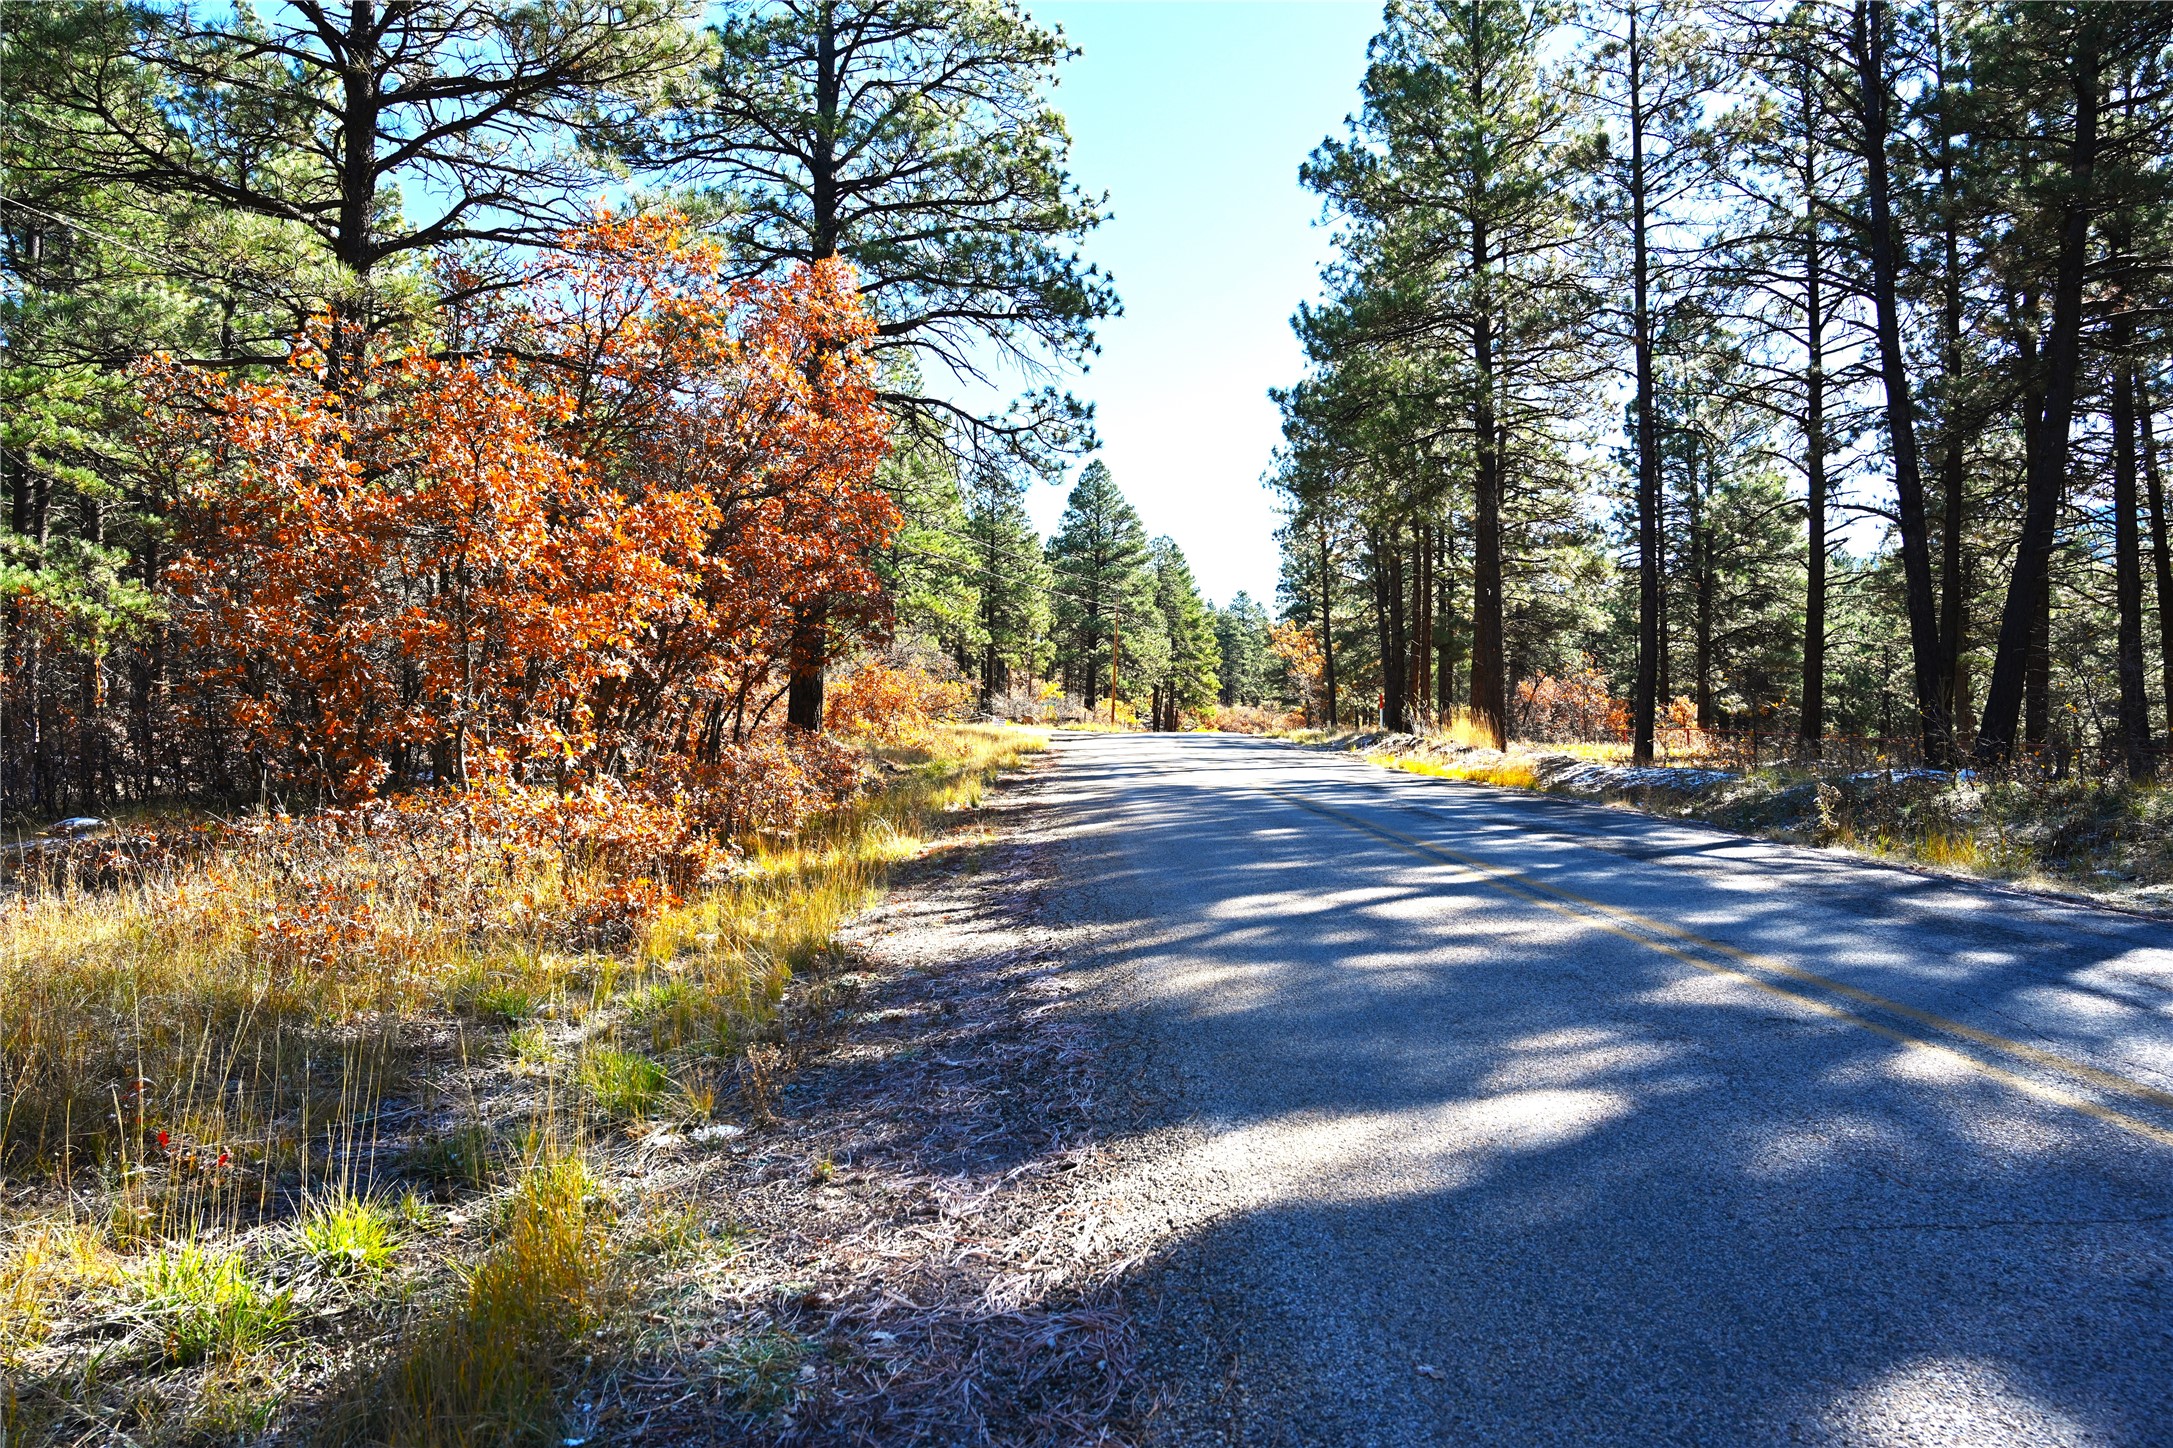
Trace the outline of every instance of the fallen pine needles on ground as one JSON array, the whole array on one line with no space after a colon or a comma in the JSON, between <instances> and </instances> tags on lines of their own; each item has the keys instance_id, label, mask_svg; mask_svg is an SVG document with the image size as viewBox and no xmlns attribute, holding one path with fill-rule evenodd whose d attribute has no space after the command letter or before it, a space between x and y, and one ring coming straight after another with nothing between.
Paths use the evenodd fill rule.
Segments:
<instances>
[{"instance_id":1,"label":"fallen pine needles on ground","mask_svg":"<svg viewBox=\"0 0 2173 1448\"><path fill-rule=\"evenodd\" d=\"M1110 1151L1100 1135L1102 1047L1063 1007L1074 982L1061 933L1038 925L1039 844L1003 840L981 854L918 866L913 887L848 936L867 977L846 1030L799 1072L772 1128L721 1139L660 1143L648 1189L710 1221L731 1219L732 1251L661 1255L644 1350L596 1401L598 1427L663 1442L1074 1444L1126 1440L1145 1410L1129 1322L1116 1289L1127 1262L1112 1259L1096 1194Z\"/></svg>"}]
</instances>

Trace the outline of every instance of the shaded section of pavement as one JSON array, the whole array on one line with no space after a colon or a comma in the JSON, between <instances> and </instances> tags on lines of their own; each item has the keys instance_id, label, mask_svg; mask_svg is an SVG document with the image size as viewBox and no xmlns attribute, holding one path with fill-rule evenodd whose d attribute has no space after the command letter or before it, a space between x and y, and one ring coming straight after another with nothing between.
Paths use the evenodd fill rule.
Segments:
<instances>
[{"instance_id":1,"label":"shaded section of pavement","mask_svg":"<svg viewBox=\"0 0 2173 1448\"><path fill-rule=\"evenodd\" d=\"M1268 1443L2173 1443L2173 950L2167 927L1588 806L1390 774L1348 759L1218 736L1062 736L1055 787L1075 823L1060 868L1067 911L1104 927L1102 1002L1180 1103L1151 1151L1111 1190L1112 1212L1153 1245L1150 1321L1175 1392L1172 1438Z\"/></svg>"}]
</instances>

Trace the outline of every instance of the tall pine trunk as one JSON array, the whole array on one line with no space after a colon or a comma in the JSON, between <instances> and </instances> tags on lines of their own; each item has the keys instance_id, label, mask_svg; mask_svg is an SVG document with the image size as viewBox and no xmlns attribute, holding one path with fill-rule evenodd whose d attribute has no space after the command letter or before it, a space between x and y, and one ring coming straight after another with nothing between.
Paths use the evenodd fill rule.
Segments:
<instances>
[{"instance_id":1,"label":"tall pine trunk","mask_svg":"<svg viewBox=\"0 0 2173 1448\"><path fill-rule=\"evenodd\" d=\"M1433 572L1432 526L1422 523L1414 531L1412 604L1410 618L1408 709L1414 713L1423 712L1431 695Z\"/></svg>"},{"instance_id":2,"label":"tall pine trunk","mask_svg":"<svg viewBox=\"0 0 2173 1448\"><path fill-rule=\"evenodd\" d=\"M822 0L817 39L816 105L823 122L820 136L809 158L811 218L813 225L810 253L815 262L835 258L841 243L838 167L834 140L842 86L836 47L836 18L831 0ZM786 722L789 727L817 733L823 728L825 684L828 650L828 600L818 595L795 609L790 654Z\"/></svg>"},{"instance_id":3,"label":"tall pine trunk","mask_svg":"<svg viewBox=\"0 0 2173 1448\"><path fill-rule=\"evenodd\" d=\"M1496 406L1496 300L1492 283L1491 176L1481 155L1470 191L1469 234L1473 304L1471 311L1472 385L1471 415L1475 461L1474 475L1472 641L1469 705L1473 726L1483 742L1498 749L1506 746L1506 716L1501 518L1503 474ZM1484 79L1476 66L1470 76L1472 113L1485 113ZM1482 8L1474 4L1466 11L1474 53L1481 51Z\"/></svg>"},{"instance_id":4,"label":"tall pine trunk","mask_svg":"<svg viewBox=\"0 0 2173 1448\"><path fill-rule=\"evenodd\" d=\"M2153 775L2144 656L2142 586L2138 521L2137 449L2134 369L2128 353L2132 342L2132 324L2123 320L2116 329L2115 344L2117 374L2113 398L2115 559L2119 712L2124 766L2132 779L2147 779Z\"/></svg>"},{"instance_id":5,"label":"tall pine trunk","mask_svg":"<svg viewBox=\"0 0 2173 1448\"><path fill-rule=\"evenodd\" d=\"M1379 582L1377 591L1380 607L1382 696L1381 727L1394 732L1406 732L1409 727L1406 686L1407 638L1406 598L1404 589L1402 541L1399 528L1393 526L1380 536L1375 549L1375 568Z\"/></svg>"},{"instance_id":6,"label":"tall pine trunk","mask_svg":"<svg viewBox=\"0 0 2173 1448\"><path fill-rule=\"evenodd\" d=\"M1455 700L1455 621L1454 606L1453 513L1446 517L1438 534L1436 604L1437 613L1436 644L1436 704L1438 716L1445 724L1452 719Z\"/></svg>"},{"instance_id":7,"label":"tall pine trunk","mask_svg":"<svg viewBox=\"0 0 2173 1448\"><path fill-rule=\"evenodd\" d=\"M1805 331L1806 346L1805 409L1802 423L1806 476L1806 581L1802 689L1799 731L1807 755L1819 758L1825 726L1825 671L1828 545L1824 349L1825 324L1824 269L1817 215L1817 177L1813 119L1816 113L1814 79L1807 65L1801 72L1806 141L1803 158Z\"/></svg>"},{"instance_id":8,"label":"tall pine trunk","mask_svg":"<svg viewBox=\"0 0 2173 1448\"><path fill-rule=\"evenodd\" d=\"M2169 527L2152 417L2152 400L2145 379L2137 377L2137 396L2143 469L2151 513L2151 537L2156 586L2156 600L2159 625L2162 699L2169 735L2173 735L2173 541L2169 541Z\"/></svg>"},{"instance_id":9,"label":"tall pine trunk","mask_svg":"<svg viewBox=\"0 0 2173 1448\"><path fill-rule=\"evenodd\" d=\"M1642 97L1642 52L1635 5L1630 10L1628 63L1631 158L1630 186L1633 282L1633 338L1637 440L1638 606L1638 655L1632 702L1633 763L1643 766L1652 763L1659 666L1661 538L1660 527L1661 471L1654 413L1653 341L1649 291L1649 247Z\"/></svg>"},{"instance_id":10,"label":"tall pine trunk","mask_svg":"<svg viewBox=\"0 0 2173 1448\"><path fill-rule=\"evenodd\" d=\"M336 42L345 55L339 113L338 201L332 250L350 277L330 307L331 337L325 360L328 390L344 393L360 380L373 320L369 287L376 256L374 229L380 204L375 149L387 64L376 6L368 0L353 0L348 9L346 31Z\"/></svg>"},{"instance_id":11,"label":"tall pine trunk","mask_svg":"<svg viewBox=\"0 0 2173 1448\"><path fill-rule=\"evenodd\" d=\"M2078 28L2074 73L2075 127L2068 158L2069 193L2064 203L2051 324L2045 347L2044 402L2028 467L2024 526L2016 553L1975 753L1982 763L2003 763L2012 753L2037 616L2049 606L2048 575L2078 387L2083 294L2091 218L2090 195L2097 156L2100 97L2094 21L2086 18Z\"/></svg>"},{"instance_id":12,"label":"tall pine trunk","mask_svg":"<svg viewBox=\"0 0 2173 1448\"><path fill-rule=\"evenodd\" d=\"M1325 520L1322 520L1318 533L1320 569L1319 580L1321 612L1321 633L1323 654L1327 725L1332 730L1340 727L1338 708L1335 643L1332 607L1332 590L1331 553Z\"/></svg>"},{"instance_id":13,"label":"tall pine trunk","mask_svg":"<svg viewBox=\"0 0 2173 1448\"><path fill-rule=\"evenodd\" d=\"M2022 739L2024 751L2033 758L2042 758L2047 748L2050 711L2050 554L2043 568L2032 582L2030 629L2023 684ZM2020 375L2025 489L2040 445L2045 399L2041 362L2040 338L2026 327L2018 330L2017 355ZM2037 298L2025 295L2021 313L2034 319Z\"/></svg>"},{"instance_id":14,"label":"tall pine trunk","mask_svg":"<svg viewBox=\"0 0 2173 1448\"><path fill-rule=\"evenodd\" d=\"M2041 761L2051 758L2051 642L2052 594L2049 557L2035 579L2024 675L2023 740L2025 754Z\"/></svg>"},{"instance_id":15,"label":"tall pine trunk","mask_svg":"<svg viewBox=\"0 0 2173 1448\"><path fill-rule=\"evenodd\" d=\"M1934 594L1927 520L1906 357L1900 336L1898 292L1899 249L1891 206L1887 158L1888 99L1886 69L1887 5L1884 0L1856 0L1853 40L1860 85L1860 115L1878 351L1895 482L1917 711L1924 759L1935 766L1952 760L1952 730L1944 708L1947 677Z\"/></svg>"},{"instance_id":16,"label":"tall pine trunk","mask_svg":"<svg viewBox=\"0 0 2173 1448\"><path fill-rule=\"evenodd\" d=\"M1714 612L1714 564L1705 485L1698 481L1695 456L1690 459L1691 477L1686 493L1689 503L1689 538L1694 670L1694 701L1698 728L1709 731L1717 727L1712 684Z\"/></svg>"},{"instance_id":17,"label":"tall pine trunk","mask_svg":"<svg viewBox=\"0 0 2173 1448\"><path fill-rule=\"evenodd\" d=\"M1483 742L1498 749L1506 744L1501 516L1502 475L1494 395L1493 321L1484 282L1489 246L1483 220L1475 219L1473 230L1473 261L1481 283L1479 304L1475 309L1472 332L1474 373L1473 424L1475 455L1473 541L1472 653L1469 692L1471 721Z\"/></svg>"},{"instance_id":18,"label":"tall pine trunk","mask_svg":"<svg viewBox=\"0 0 2173 1448\"><path fill-rule=\"evenodd\" d=\"M1941 464L1942 552L1940 611L1941 648L1947 667L1943 697L1946 718L1958 732L1965 726L1971 710L1964 630L1967 609L1968 563L1963 549L1966 506L1965 434L1959 405L1963 387L1962 282L1956 197L1954 127L1950 123L1944 17L1934 8L1934 19L1940 23L1934 78L1939 94L1940 132L1940 181L1942 257L1942 329Z\"/></svg>"}]
</instances>

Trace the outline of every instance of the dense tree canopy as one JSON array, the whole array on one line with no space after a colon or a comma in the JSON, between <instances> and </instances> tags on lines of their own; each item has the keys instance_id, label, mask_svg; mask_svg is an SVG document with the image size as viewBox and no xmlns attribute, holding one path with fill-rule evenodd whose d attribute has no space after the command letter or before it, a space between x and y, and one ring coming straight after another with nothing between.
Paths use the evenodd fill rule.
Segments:
<instances>
[{"instance_id":1,"label":"dense tree canopy","mask_svg":"<svg viewBox=\"0 0 2173 1448\"><path fill-rule=\"evenodd\" d=\"M1650 0L1572 10L1525 0L1391 0L1347 136L1329 139L1302 172L1339 228L1327 303L1299 314L1309 373L1284 393L1285 615L1315 631L1329 677L1392 728L1453 711L1499 741L1531 688L1592 667L1622 692L1629 742L1648 758L1659 719L1794 735L1814 755L1836 729L1931 762L2108 761L2150 772L2154 721L2173 711L2167 666L2166 523L2155 440L2173 347L2160 321L2169 268L2167 64L2173 14L2160 6L1832 3L1695 7Z\"/></svg>"},{"instance_id":2,"label":"dense tree canopy","mask_svg":"<svg viewBox=\"0 0 2173 1448\"><path fill-rule=\"evenodd\" d=\"M878 326L878 347L910 349L920 365L987 382L998 360L1034 369L1084 358L1093 348L1093 326L1117 307L1109 283L1077 254L1078 239L1102 220L1100 204L1077 189L1066 170L1070 136L1047 96L1057 65L1074 53L1058 31L1040 26L1004 0L734 0L715 29L716 56L700 80L636 147L637 157L716 195L723 230L740 265L763 270L840 255L852 262ZM916 387L894 387L886 400L914 421L944 434L963 427L967 449L1005 442L1030 449L1065 448L1086 416L1069 398L1043 392L1010 417L977 415Z\"/></svg>"},{"instance_id":3,"label":"dense tree canopy","mask_svg":"<svg viewBox=\"0 0 2173 1448\"><path fill-rule=\"evenodd\" d=\"M756 275L842 256L855 266L863 299L877 319L876 352L890 362L883 401L919 449L942 447L972 470L1046 472L1089 441L1089 408L1044 385L1000 415L958 403L959 388L919 385L926 374L988 388L1006 370L1035 378L1092 352L1094 324L1117 309L1108 281L1078 256L1077 240L1101 221L1101 209L1070 181L1065 123L1047 99L1057 65L1073 53L1058 32L1038 26L1009 0L734 0L713 30L713 59L663 112L641 114L620 133L620 148L647 171L706 196L737 265ZM788 717L805 728L819 725L830 628L819 599L802 617Z\"/></svg>"},{"instance_id":4,"label":"dense tree canopy","mask_svg":"<svg viewBox=\"0 0 2173 1448\"><path fill-rule=\"evenodd\" d=\"M0 267L0 489L3 493L0 789L11 812L177 794L338 796L478 777L718 773L785 721L820 730L824 671L886 648L978 677L985 705L1037 700L1050 669L1106 694L1111 637L1058 616L1073 595L1024 514L1024 488L1085 444L1085 409L1051 392L994 416L952 402L1012 363L1029 373L1078 363L1116 298L1076 248L1101 211L1067 174L1067 136L1047 93L1069 45L998 0L877 0L729 5L706 31L695 7L658 0L545 0L518 6L297 0L250 8L64 3L10 5L0 53ZM1120 692L1167 726L1214 691L1198 601L1180 557L1151 568L1136 522L1093 589L1136 609L1141 668Z\"/></svg>"}]
</instances>

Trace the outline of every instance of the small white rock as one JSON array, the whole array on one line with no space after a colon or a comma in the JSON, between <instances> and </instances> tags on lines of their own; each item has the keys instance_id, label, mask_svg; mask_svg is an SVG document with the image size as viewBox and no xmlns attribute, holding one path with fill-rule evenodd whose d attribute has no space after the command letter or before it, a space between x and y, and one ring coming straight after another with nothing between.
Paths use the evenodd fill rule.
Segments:
<instances>
[{"instance_id":1,"label":"small white rock","mask_svg":"<svg viewBox=\"0 0 2173 1448\"><path fill-rule=\"evenodd\" d=\"M718 1123L699 1127L687 1134L689 1140L699 1143L709 1143L728 1140L744 1134L745 1128L735 1124Z\"/></svg>"}]
</instances>

